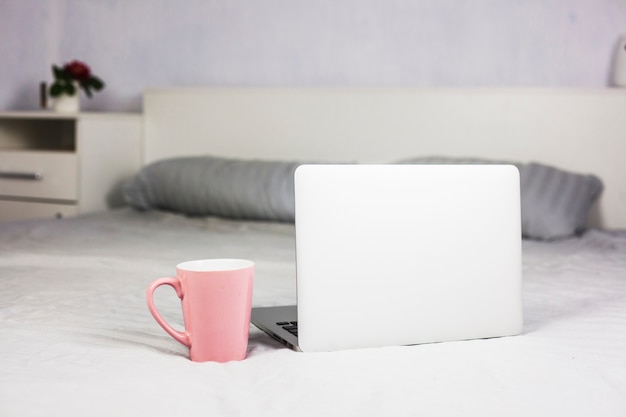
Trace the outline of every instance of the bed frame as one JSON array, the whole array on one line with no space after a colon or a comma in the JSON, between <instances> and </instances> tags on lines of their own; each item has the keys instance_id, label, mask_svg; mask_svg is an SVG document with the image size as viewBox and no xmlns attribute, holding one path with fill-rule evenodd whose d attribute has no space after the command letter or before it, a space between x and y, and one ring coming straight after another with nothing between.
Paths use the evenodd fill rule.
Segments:
<instances>
[{"instance_id":1,"label":"bed frame","mask_svg":"<svg viewBox=\"0 0 626 417\"><path fill-rule=\"evenodd\" d=\"M626 90L611 89L486 89L294 88L263 88L204 87L148 90L144 97L144 163L167 157L200 154L246 158L341 162L382 163L415 156L449 156L490 158L524 162L535 161L582 173L594 173L604 181L605 190L591 220L593 225L610 228L626 228Z\"/></svg>"}]
</instances>

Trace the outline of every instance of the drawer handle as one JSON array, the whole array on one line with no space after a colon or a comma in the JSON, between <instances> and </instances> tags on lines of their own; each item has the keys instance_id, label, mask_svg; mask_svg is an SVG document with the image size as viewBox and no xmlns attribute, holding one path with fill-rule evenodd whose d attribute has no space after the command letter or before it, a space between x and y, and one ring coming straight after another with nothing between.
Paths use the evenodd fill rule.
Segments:
<instances>
[{"instance_id":1,"label":"drawer handle","mask_svg":"<svg viewBox=\"0 0 626 417\"><path fill-rule=\"evenodd\" d=\"M0 171L0 179L10 179L25 180L29 180L38 181L43 179L43 174L39 172L20 172L14 171L16 172L6 171Z\"/></svg>"}]
</instances>

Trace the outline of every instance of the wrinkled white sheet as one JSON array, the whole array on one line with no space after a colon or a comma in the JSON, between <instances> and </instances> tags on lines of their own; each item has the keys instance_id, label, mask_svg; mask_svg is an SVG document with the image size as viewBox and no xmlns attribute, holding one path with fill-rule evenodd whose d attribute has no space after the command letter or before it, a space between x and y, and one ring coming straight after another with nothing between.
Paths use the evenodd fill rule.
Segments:
<instances>
[{"instance_id":1,"label":"wrinkled white sheet","mask_svg":"<svg viewBox=\"0 0 626 417\"><path fill-rule=\"evenodd\" d=\"M525 328L522 336L482 340L325 353L297 353L283 347L252 326L247 360L225 364L193 363L186 358L187 350L167 335L151 317L145 305L145 288L152 279L174 274L174 265L185 260L221 257L250 258L257 263L254 305L292 304L295 300L293 229L292 225L189 218L163 213L141 213L123 210L57 221L0 224L0 416L238 416L242 415L365 416L592 416L625 416L626 408L626 234L589 231L584 237L549 243L524 242L524 282ZM157 292L157 305L167 319L181 327L180 302L167 286Z\"/></svg>"}]
</instances>

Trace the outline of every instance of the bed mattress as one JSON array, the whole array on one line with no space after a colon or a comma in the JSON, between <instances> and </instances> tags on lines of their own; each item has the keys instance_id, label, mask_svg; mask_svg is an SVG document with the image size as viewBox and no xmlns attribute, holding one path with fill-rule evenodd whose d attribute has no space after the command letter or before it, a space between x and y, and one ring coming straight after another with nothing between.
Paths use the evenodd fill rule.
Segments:
<instances>
[{"instance_id":1,"label":"bed mattress","mask_svg":"<svg viewBox=\"0 0 626 417\"><path fill-rule=\"evenodd\" d=\"M579 237L549 242L523 241L524 310L525 322L523 334L515 337L323 353L297 353L281 345L251 326L247 360L223 364L190 362L186 348L168 336L152 318L145 304L145 289L154 278L175 275L174 265L186 260L231 257L253 259L257 265L253 302L256 307L295 303L294 229L292 224L192 218L161 212L140 212L124 209L56 221L11 222L0 226L0 416L139 416L294 415L313 416L344 415L519 416L623 416L626 411L626 270L626 233L592 230ZM158 290L154 301L167 320L182 328L181 304L172 289Z\"/></svg>"}]
</instances>

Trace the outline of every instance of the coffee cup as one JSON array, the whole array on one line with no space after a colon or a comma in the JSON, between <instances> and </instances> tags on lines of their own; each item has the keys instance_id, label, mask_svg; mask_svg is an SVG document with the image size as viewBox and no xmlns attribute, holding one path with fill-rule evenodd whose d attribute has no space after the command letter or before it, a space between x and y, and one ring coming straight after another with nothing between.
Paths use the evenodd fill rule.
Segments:
<instances>
[{"instance_id":1,"label":"coffee cup","mask_svg":"<svg viewBox=\"0 0 626 417\"><path fill-rule=\"evenodd\" d=\"M255 263L251 261L239 259L207 259L180 263L176 266L177 276L155 279L146 290L146 299L149 310L159 325L176 340L189 348L189 356L192 361L199 362L211 361L222 362L241 360L246 357L249 333ZM181 300L184 325L184 331L176 330L166 322L156 308L154 302L154 292L161 285L171 285Z\"/></svg>"}]
</instances>

